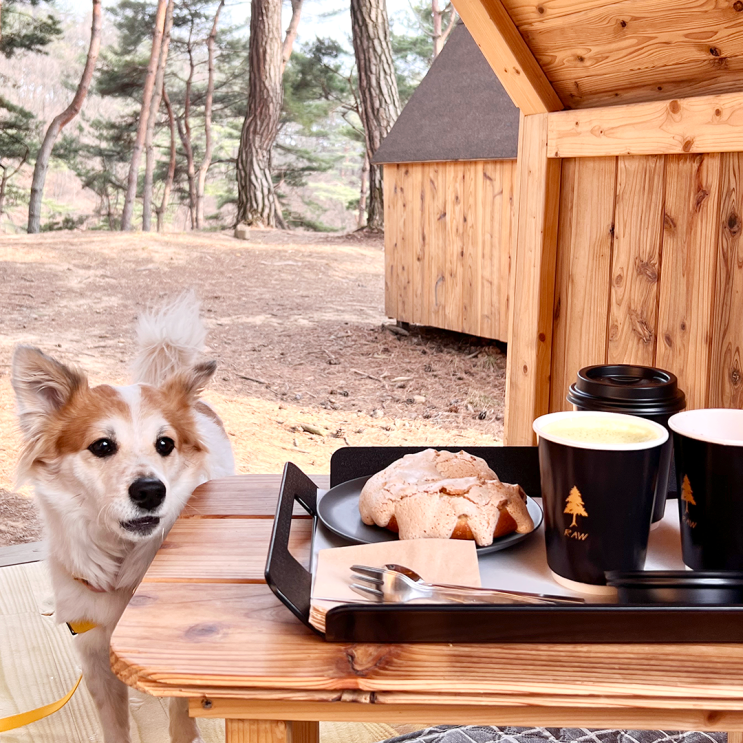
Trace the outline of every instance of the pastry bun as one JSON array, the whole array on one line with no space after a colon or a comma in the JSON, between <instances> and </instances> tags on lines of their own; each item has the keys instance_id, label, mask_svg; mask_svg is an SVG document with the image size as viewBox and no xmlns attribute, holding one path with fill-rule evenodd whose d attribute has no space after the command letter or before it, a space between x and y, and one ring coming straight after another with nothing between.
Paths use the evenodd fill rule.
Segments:
<instances>
[{"instance_id":1,"label":"pastry bun","mask_svg":"<svg viewBox=\"0 0 743 743\"><path fill-rule=\"evenodd\" d=\"M519 486L501 483L497 476L482 459L461 451L457 453L428 449L405 456L369 479L362 490L359 502L360 517L368 525L374 524L398 533L401 539L434 538L474 539L479 546L488 546L497 538L514 532L527 533L535 528L526 506L526 495Z\"/></svg>"}]
</instances>

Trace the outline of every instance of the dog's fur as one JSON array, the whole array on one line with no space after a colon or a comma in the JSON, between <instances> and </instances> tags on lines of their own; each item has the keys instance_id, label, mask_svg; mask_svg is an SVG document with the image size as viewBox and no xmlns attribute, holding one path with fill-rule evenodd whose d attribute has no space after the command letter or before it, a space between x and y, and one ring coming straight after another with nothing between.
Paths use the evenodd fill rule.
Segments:
<instances>
[{"instance_id":1,"label":"dog's fur","mask_svg":"<svg viewBox=\"0 0 743 743\"><path fill-rule=\"evenodd\" d=\"M195 296L189 292L161 310L141 317L138 326L138 354L133 365L133 385L121 387L105 385L90 387L84 371L64 365L31 346L18 346L13 357L12 374L24 444L19 463L19 480L33 483L45 523L58 622L93 622L97 627L75 638L87 686L96 703L106 743L130 743L127 687L113 675L108 660L111 633L155 554L195 487L211 478L234 474L234 461L229 441L218 415L198 397L215 371L215 362L196 363L206 337ZM170 700L170 732L173 743L190 743L201 740L194 721L188 717L185 701ZM155 500L137 499L137 483L158 483Z\"/></svg>"}]
</instances>

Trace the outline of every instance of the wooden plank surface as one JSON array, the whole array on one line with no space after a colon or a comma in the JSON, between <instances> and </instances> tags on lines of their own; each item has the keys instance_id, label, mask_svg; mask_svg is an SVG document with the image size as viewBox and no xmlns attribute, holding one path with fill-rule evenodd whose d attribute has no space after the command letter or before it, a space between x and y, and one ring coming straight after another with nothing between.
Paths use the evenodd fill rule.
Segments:
<instances>
[{"instance_id":1,"label":"wooden plank surface","mask_svg":"<svg viewBox=\"0 0 743 743\"><path fill-rule=\"evenodd\" d=\"M627 0L609 3L591 0L504 0L505 6L566 107L583 108L735 91L743 88L743 38L740 33L740 6L718 0L657 0L651 4L643 0Z\"/></svg>"},{"instance_id":2,"label":"wooden plank surface","mask_svg":"<svg viewBox=\"0 0 743 743\"><path fill-rule=\"evenodd\" d=\"M549 411L553 305L560 180L560 161L547 158L547 113L531 116L522 116L519 137L518 176L519 189L516 204L515 236L511 255L512 271L510 288L511 312L507 366L506 409L503 439L507 445L530 445L536 441L531 425L535 418Z\"/></svg>"},{"instance_id":3,"label":"wooden plank surface","mask_svg":"<svg viewBox=\"0 0 743 743\"><path fill-rule=\"evenodd\" d=\"M465 289L464 274L464 241L463 237L464 227L464 165L459 162L448 162L444 165L446 172L447 216L446 220L447 236L442 246L445 254L445 270L443 320L441 327L455 331L463 327L463 293Z\"/></svg>"},{"instance_id":4,"label":"wooden plank surface","mask_svg":"<svg viewBox=\"0 0 743 743\"><path fill-rule=\"evenodd\" d=\"M449 234L448 225L450 217L448 213L450 200L449 195L448 169L445 162L431 165L427 193L431 200L430 227L432 248L429 252L429 267L430 317L432 326L442 328L446 327L446 299L448 295L448 280L446 258L446 248Z\"/></svg>"},{"instance_id":5,"label":"wooden plank surface","mask_svg":"<svg viewBox=\"0 0 743 743\"><path fill-rule=\"evenodd\" d=\"M517 160L503 161L501 169L502 178L501 217L501 233L499 255L500 264L499 277L499 309L498 332L492 336L505 342L509 341L508 334L510 327L510 293L511 255L515 222L515 197L517 166Z\"/></svg>"},{"instance_id":6,"label":"wooden plank surface","mask_svg":"<svg viewBox=\"0 0 743 743\"><path fill-rule=\"evenodd\" d=\"M570 410L572 406L565 400L569 386L576 380L579 369L587 365L604 363L606 358L608 313L611 278L611 256L614 228L614 212L617 164L615 157L563 160L560 196L560 214L554 306L554 325L550 411Z\"/></svg>"},{"instance_id":7,"label":"wooden plank surface","mask_svg":"<svg viewBox=\"0 0 743 743\"><path fill-rule=\"evenodd\" d=\"M398 242L402 232L398 230L387 230L384 235L385 243L384 251L385 265L385 314L389 317L398 318L398 302L400 290L398 282L399 276L398 264L399 256ZM385 223L398 225L399 221L399 206L400 202L397 182L398 164L384 164L383 191Z\"/></svg>"},{"instance_id":8,"label":"wooden plank surface","mask_svg":"<svg viewBox=\"0 0 743 743\"><path fill-rule=\"evenodd\" d=\"M406 223L409 227L410 236L408 242L408 248L411 252L410 269L410 280L411 284L410 297L411 304L410 311L410 322L421 324L425 324L426 316L424 310L427 278L426 267L426 253L427 247L424 226L423 181L425 176L426 166L422 163L412 163L407 166L409 183L407 205L410 215Z\"/></svg>"},{"instance_id":9,"label":"wooden plank surface","mask_svg":"<svg viewBox=\"0 0 743 743\"><path fill-rule=\"evenodd\" d=\"M255 720L227 719L225 726L225 743L294 743L291 737L290 726L288 722L273 720Z\"/></svg>"},{"instance_id":10,"label":"wooden plank surface","mask_svg":"<svg viewBox=\"0 0 743 743\"><path fill-rule=\"evenodd\" d=\"M272 474L270 475L238 475L228 478L216 479L203 484L195 490L180 518L274 518L282 475ZM329 475L309 475L320 489L329 489ZM307 512L297 504L294 511L295 516L307 517Z\"/></svg>"},{"instance_id":11,"label":"wooden plank surface","mask_svg":"<svg viewBox=\"0 0 743 743\"><path fill-rule=\"evenodd\" d=\"M742 408L743 404L743 246L741 239L743 223L743 154L727 154L722 156L721 173L720 231L715 285L714 330L708 405L712 407Z\"/></svg>"},{"instance_id":12,"label":"wooden plank surface","mask_svg":"<svg viewBox=\"0 0 743 743\"><path fill-rule=\"evenodd\" d=\"M346 690L488 695L529 695L538 706L572 697L574 707L592 706L594 697L620 698L622 706L631 705L634 698L665 699L683 709L706 700L736 700L738 710L743 702L743 645L476 645L458 644L368 645L327 643L298 622L264 585L146 583L140 587L112 637L112 667L129 683L163 695L173 688L192 696L221 687L238 691L246 699L254 690L300 691L341 691ZM157 641L152 641L152 626L158 626Z\"/></svg>"},{"instance_id":13,"label":"wooden plank surface","mask_svg":"<svg viewBox=\"0 0 743 743\"><path fill-rule=\"evenodd\" d=\"M562 110L563 105L531 51L500 0L454 0L454 6L515 105L526 115Z\"/></svg>"},{"instance_id":14,"label":"wooden plank surface","mask_svg":"<svg viewBox=\"0 0 743 743\"><path fill-rule=\"evenodd\" d=\"M530 728L541 726L554 727L606 729L644 729L727 731L743 728L743 714L739 711L709 711L689 709L665 710L604 708L558 707L487 705L464 706L429 703L392 705L385 702L385 694L375 694L374 702L365 704L336 702L297 703L269 702L248 702L241 700L215 699L211 710L205 711L194 705L191 712L195 717L237 716L248 714L258 716L284 714L292 719L355 720L370 720L384 719L395 725L426 720L428 724L483 725L518 726Z\"/></svg>"},{"instance_id":15,"label":"wooden plank surface","mask_svg":"<svg viewBox=\"0 0 743 743\"><path fill-rule=\"evenodd\" d=\"M273 526L273 520L265 519L181 519L174 525L143 579L150 582L198 582L215 581L241 583L263 583L268 544ZM290 551L302 565L308 568L312 531L312 521L308 519L294 519L289 544Z\"/></svg>"},{"instance_id":16,"label":"wooden plank surface","mask_svg":"<svg viewBox=\"0 0 743 743\"><path fill-rule=\"evenodd\" d=\"M555 113L549 116L549 140L548 149L551 157L575 157L706 153L743 151L743 93L732 93L724 95L683 98L665 101Z\"/></svg>"},{"instance_id":17,"label":"wooden plank surface","mask_svg":"<svg viewBox=\"0 0 743 743\"><path fill-rule=\"evenodd\" d=\"M618 159L617 191L615 214L615 226L607 362L652 366L654 362L657 328L658 283L661 271L661 246L663 223L664 185L664 157L622 157Z\"/></svg>"},{"instance_id":18,"label":"wooden plank surface","mask_svg":"<svg viewBox=\"0 0 743 743\"><path fill-rule=\"evenodd\" d=\"M687 409L702 408L707 404L712 345L713 298L715 283L720 201L720 154L668 157L666 163L665 207L662 268L662 280L659 286L659 329L655 365L674 373L678 378L679 387L687 393Z\"/></svg>"},{"instance_id":19,"label":"wooden plank surface","mask_svg":"<svg viewBox=\"0 0 743 743\"><path fill-rule=\"evenodd\" d=\"M462 164L463 185L462 190L462 242L461 255L462 293L461 301L462 309L462 318L461 325L463 332L473 335L478 335L480 331L482 311L483 252L490 248L483 243L482 216L481 212L483 196L482 188L483 172L482 161Z\"/></svg>"}]
</instances>

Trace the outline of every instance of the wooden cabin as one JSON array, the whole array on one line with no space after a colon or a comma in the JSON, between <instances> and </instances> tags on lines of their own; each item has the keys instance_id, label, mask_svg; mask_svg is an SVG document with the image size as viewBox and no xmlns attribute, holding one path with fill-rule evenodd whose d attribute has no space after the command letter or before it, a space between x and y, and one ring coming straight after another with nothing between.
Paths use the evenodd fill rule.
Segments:
<instances>
[{"instance_id":1,"label":"wooden cabin","mask_svg":"<svg viewBox=\"0 0 743 743\"><path fill-rule=\"evenodd\" d=\"M691 407L743 407L743 59L743 4L729 0L654 0L616 0L453 0L455 7L504 88L521 111L510 282L511 325L509 334L505 442L512 445L533 443L532 420L543 413L566 408L566 390L580 366L607 362L651 364L675 372Z\"/></svg>"},{"instance_id":2,"label":"wooden cabin","mask_svg":"<svg viewBox=\"0 0 743 743\"><path fill-rule=\"evenodd\" d=\"M507 341L509 258L512 236L514 179L518 141L519 113L464 25L459 24L373 158L375 163L384 165L386 314L395 319Z\"/></svg>"}]
</instances>

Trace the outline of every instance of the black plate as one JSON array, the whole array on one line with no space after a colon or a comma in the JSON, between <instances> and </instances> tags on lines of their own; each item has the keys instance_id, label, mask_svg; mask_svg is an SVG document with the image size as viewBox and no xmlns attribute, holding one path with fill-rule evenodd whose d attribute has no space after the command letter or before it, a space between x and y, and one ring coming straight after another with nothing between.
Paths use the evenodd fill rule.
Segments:
<instances>
[{"instance_id":1,"label":"black plate","mask_svg":"<svg viewBox=\"0 0 743 743\"><path fill-rule=\"evenodd\" d=\"M362 544L394 541L399 538L394 532L375 526L367 526L361 519L358 507L358 503L361 491L369 477L362 477L345 482L330 489L320 500L317 511L320 521L332 532L352 542ZM476 548L479 554L487 554L511 547L532 535L542 523L543 517L542 509L533 499L527 496L527 508L534 523L534 531L524 534L513 533L496 539L490 546Z\"/></svg>"}]
</instances>

